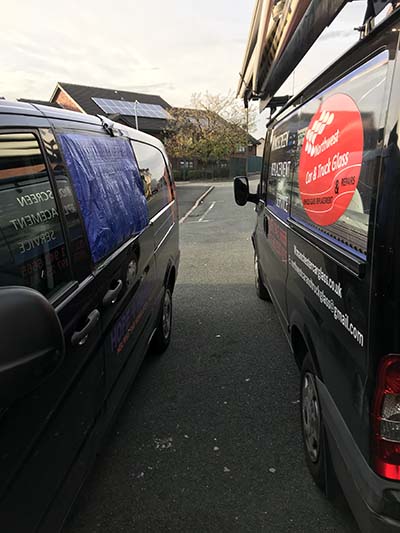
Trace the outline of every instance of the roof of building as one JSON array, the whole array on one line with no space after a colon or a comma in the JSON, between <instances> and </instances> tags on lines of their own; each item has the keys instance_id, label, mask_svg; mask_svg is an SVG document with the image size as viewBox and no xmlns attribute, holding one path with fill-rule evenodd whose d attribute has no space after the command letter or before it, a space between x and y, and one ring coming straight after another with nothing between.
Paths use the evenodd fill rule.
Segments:
<instances>
[{"instance_id":1,"label":"roof of building","mask_svg":"<svg viewBox=\"0 0 400 533\"><path fill-rule=\"evenodd\" d=\"M171 108L170 104L158 95L140 93L129 91L96 87L68 83L62 82L58 82L57 86L51 98L52 101L55 97L58 89L61 88L87 113L95 115L103 115L110 116L101 109L92 98L100 98L133 102L137 101L144 104L160 105L167 110ZM138 123L139 129L149 131L161 131L167 127L167 120L156 118L138 117ZM135 127L135 116L118 115L115 119L131 127Z\"/></svg>"},{"instance_id":2,"label":"roof of building","mask_svg":"<svg viewBox=\"0 0 400 533\"><path fill-rule=\"evenodd\" d=\"M34 104L47 106L59 108L63 108L56 102L51 102L42 100L34 99L18 98L17 101L25 103L29 103Z\"/></svg>"}]
</instances>

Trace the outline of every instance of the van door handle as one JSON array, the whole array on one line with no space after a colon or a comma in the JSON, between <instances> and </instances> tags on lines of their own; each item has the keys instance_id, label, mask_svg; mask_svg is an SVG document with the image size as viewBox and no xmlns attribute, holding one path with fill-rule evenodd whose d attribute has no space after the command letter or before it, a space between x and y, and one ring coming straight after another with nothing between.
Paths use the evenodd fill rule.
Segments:
<instances>
[{"instance_id":1,"label":"van door handle","mask_svg":"<svg viewBox=\"0 0 400 533\"><path fill-rule=\"evenodd\" d=\"M148 265L144 268L143 272L142 276L141 274L140 282L142 282L148 274L150 270L150 265Z\"/></svg>"},{"instance_id":2,"label":"van door handle","mask_svg":"<svg viewBox=\"0 0 400 533\"><path fill-rule=\"evenodd\" d=\"M264 231L266 235L268 235L269 227L268 218L266 214L264 214Z\"/></svg>"},{"instance_id":3,"label":"van door handle","mask_svg":"<svg viewBox=\"0 0 400 533\"><path fill-rule=\"evenodd\" d=\"M86 324L81 330L74 332L71 338L71 342L73 346L82 346L87 340L91 331L95 328L100 318L100 313L96 308L88 315Z\"/></svg>"},{"instance_id":4,"label":"van door handle","mask_svg":"<svg viewBox=\"0 0 400 533\"><path fill-rule=\"evenodd\" d=\"M106 306L114 304L117 300L118 296L122 289L123 285L123 283L121 279L119 279L116 284L116 287L107 291L103 298L103 305Z\"/></svg>"}]
</instances>

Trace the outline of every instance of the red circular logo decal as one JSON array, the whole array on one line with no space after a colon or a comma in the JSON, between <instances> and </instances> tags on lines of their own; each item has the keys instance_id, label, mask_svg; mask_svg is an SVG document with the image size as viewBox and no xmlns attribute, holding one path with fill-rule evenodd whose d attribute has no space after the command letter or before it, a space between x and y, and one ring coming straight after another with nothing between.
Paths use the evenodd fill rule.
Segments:
<instances>
[{"instance_id":1,"label":"red circular logo decal","mask_svg":"<svg viewBox=\"0 0 400 533\"><path fill-rule=\"evenodd\" d=\"M312 221L319 225L324 226L332 224L338 220L348 208L358 184L361 166L363 150L363 127L360 113L354 101L348 96L344 94L338 94L328 98L321 105L308 126L302 147L299 165L299 186L301 199L305 210Z\"/></svg>"}]
</instances>

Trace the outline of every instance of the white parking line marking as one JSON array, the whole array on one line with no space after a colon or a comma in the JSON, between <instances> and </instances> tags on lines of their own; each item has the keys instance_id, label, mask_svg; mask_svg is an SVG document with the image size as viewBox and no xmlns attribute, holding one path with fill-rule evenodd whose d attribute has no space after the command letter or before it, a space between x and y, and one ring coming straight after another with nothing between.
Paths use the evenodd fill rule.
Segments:
<instances>
[{"instance_id":1,"label":"white parking line marking","mask_svg":"<svg viewBox=\"0 0 400 533\"><path fill-rule=\"evenodd\" d=\"M179 221L180 224L182 224L191 214L200 204L204 199L214 188L214 186L212 186L199 198L198 199L193 206Z\"/></svg>"},{"instance_id":2,"label":"white parking line marking","mask_svg":"<svg viewBox=\"0 0 400 533\"><path fill-rule=\"evenodd\" d=\"M198 222L202 222L204 221L204 217L212 210L215 205L215 202L212 202L212 203L206 211L201 217Z\"/></svg>"}]
</instances>

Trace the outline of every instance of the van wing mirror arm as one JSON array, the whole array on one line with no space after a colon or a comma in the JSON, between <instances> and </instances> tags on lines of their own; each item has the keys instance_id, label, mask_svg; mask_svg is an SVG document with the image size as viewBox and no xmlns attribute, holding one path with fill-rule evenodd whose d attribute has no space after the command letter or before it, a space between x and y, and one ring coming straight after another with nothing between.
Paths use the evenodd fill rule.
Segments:
<instances>
[{"instance_id":1,"label":"van wing mirror arm","mask_svg":"<svg viewBox=\"0 0 400 533\"><path fill-rule=\"evenodd\" d=\"M247 199L247 201L255 204L259 204L258 203L260 199L260 196L256 193L249 193Z\"/></svg>"}]
</instances>

